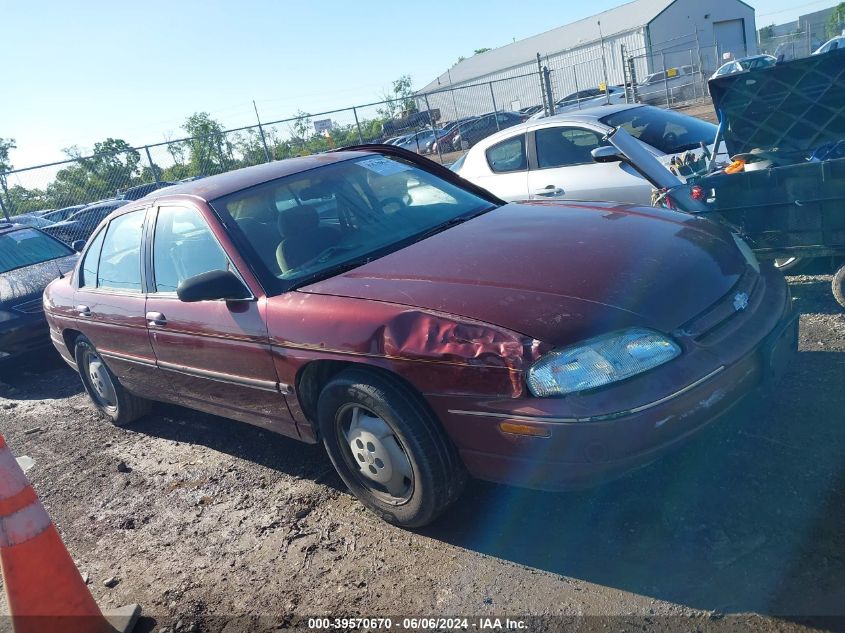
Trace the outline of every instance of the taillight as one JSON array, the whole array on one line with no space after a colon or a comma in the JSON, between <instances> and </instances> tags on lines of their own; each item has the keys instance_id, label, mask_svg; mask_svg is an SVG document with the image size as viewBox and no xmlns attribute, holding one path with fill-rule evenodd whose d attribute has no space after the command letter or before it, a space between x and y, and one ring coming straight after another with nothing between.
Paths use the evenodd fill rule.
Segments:
<instances>
[{"instance_id":1,"label":"taillight","mask_svg":"<svg viewBox=\"0 0 845 633\"><path fill-rule=\"evenodd\" d=\"M703 188L699 185L694 185L690 191L691 197L693 200L700 201L705 199L705 192Z\"/></svg>"}]
</instances>

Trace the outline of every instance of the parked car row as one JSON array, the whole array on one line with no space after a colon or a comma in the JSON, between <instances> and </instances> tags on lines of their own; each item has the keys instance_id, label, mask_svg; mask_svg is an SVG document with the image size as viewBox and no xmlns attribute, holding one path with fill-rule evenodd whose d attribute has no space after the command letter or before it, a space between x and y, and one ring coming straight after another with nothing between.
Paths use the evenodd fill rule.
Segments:
<instances>
[{"instance_id":1,"label":"parked car row","mask_svg":"<svg viewBox=\"0 0 845 633\"><path fill-rule=\"evenodd\" d=\"M69 245L73 245L76 241L85 241L101 221L113 210L131 201L136 200L152 192L178 184L174 182L158 182L156 183L147 183L130 188L111 198L84 205L74 205L58 209L48 209L12 216L11 221L15 224L38 228Z\"/></svg>"},{"instance_id":2,"label":"parked car row","mask_svg":"<svg viewBox=\"0 0 845 633\"><path fill-rule=\"evenodd\" d=\"M526 116L514 112L502 111L490 113L456 122L446 133L432 144L432 151L448 152L468 149L483 139L498 131L518 124L526 120Z\"/></svg>"}]
</instances>

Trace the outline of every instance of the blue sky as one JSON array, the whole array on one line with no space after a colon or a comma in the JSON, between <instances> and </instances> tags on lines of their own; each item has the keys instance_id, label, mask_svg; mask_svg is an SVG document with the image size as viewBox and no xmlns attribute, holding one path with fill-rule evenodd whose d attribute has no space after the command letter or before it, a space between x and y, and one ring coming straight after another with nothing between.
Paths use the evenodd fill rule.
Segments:
<instances>
[{"instance_id":1,"label":"blue sky","mask_svg":"<svg viewBox=\"0 0 845 633\"><path fill-rule=\"evenodd\" d=\"M147 0L143 2L0 0L0 58L4 60L0 99L0 137L15 137L19 148L10 155L15 166L22 167L63 159L62 147L77 145L84 150L108 136L124 138L135 146L181 136L180 124L194 111L208 111L227 127L254 124L253 98L264 121L285 118L300 109L314 112L375 101L397 76L408 73L420 87L475 48L499 46L621 4L620 0L554 3L547 0L480 0L401 2L395 0L317 1ZM834 4L836 0L747 0L757 11L757 25L781 23Z\"/></svg>"}]
</instances>

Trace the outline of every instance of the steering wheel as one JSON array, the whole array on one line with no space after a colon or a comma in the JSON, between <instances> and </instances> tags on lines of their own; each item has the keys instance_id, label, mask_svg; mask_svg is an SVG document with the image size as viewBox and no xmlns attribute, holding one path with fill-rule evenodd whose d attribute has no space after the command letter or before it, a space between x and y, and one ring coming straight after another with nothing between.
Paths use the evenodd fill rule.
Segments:
<instances>
[{"instance_id":1,"label":"steering wheel","mask_svg":"<svg viewBox=\"0 0 845 633\"><path fill-rule=\"evenodd\" d=\"M381 206L384 213L391 215L407 207L407 202L401 198L396 196L390 196L381 201Z\"/></svg>"},{"instance_id":2,"label":"steering wheel","mask_svg":"<svg viewBox=\"0 0 845 633\"><path fill-rule=\"evenodd\" d=\"M677 135L673 132L667 132L663 138L665 146L673 149L678 146L678 139Z\"/></svg>"}]
</instances>

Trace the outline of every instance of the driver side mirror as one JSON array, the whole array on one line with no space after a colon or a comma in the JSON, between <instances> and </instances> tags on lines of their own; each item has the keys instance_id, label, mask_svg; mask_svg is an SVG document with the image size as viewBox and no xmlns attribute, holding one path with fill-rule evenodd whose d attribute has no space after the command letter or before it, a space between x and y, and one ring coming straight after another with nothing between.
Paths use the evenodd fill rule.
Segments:
<instances>
[{"instance_id":1,"label":"driver side mirror","mask_svg":"<svg viewBox=\"0 0 845 633\"><path fill-rule=\"evenodd\" d=\"M210 300L241 301L251 299L251 294L240 279L233 272L226 270L212 270L183 280L177 287L177 297L184 302L194 302Z\"/></svg>"},{"instance_id":2,"label":"driver side mirror","mask_svg":"<svg viewBox=\"0 0 845 633\"><path fill-rule=\"evenodd\" d=\"M598 163L622 162L624 159L619 150L611 145L607 145L594 148L591 152L593 160Z\"/></svg>"}]
</instances>

